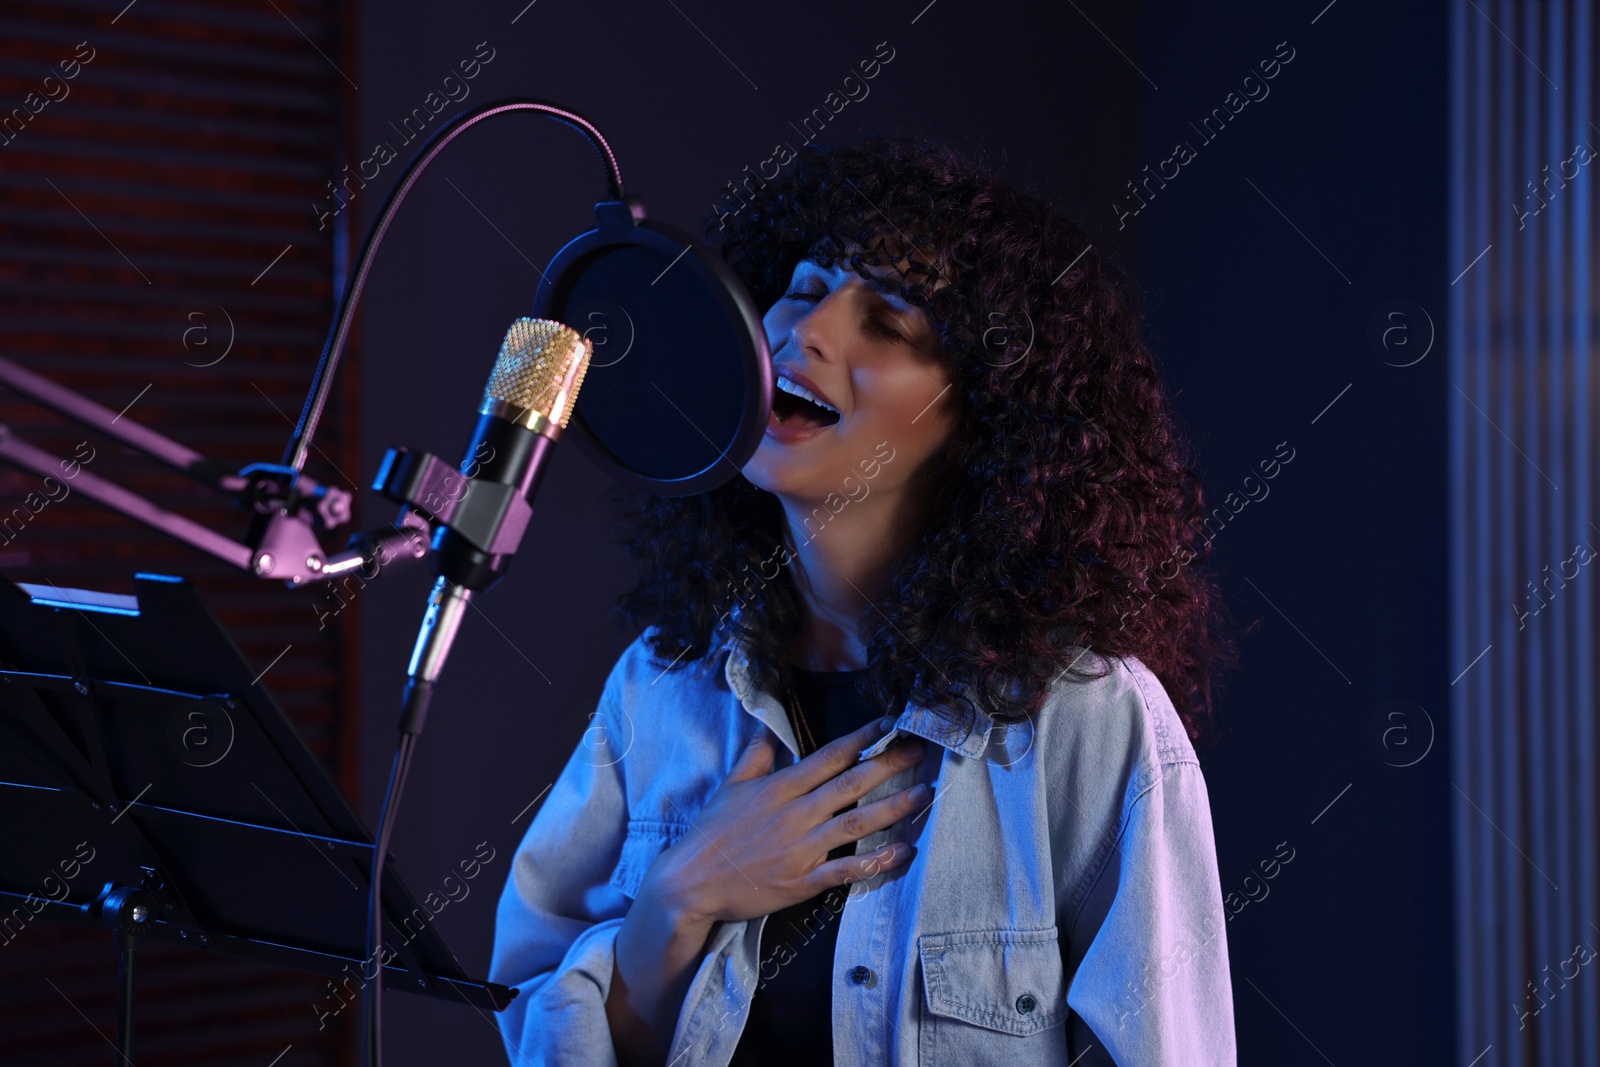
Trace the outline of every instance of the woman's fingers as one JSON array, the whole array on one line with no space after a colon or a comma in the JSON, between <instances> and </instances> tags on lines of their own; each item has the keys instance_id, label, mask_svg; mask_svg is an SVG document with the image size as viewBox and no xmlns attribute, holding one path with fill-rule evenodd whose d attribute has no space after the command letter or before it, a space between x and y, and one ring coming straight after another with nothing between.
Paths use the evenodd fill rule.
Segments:
<instances>
[{"instance_id":1,"label":"woman's fingers","mask_svg":"<svg viewBox=\"0 0 1600 1067\"><path fill-rule=\"evenodd\" d=\"M856 765L861 751L881 739L888 732L890 719L884 718L872 722L823 746L803 759L779 772L778 777L787 799L804 795Z\"/></svg>"},{"instance_id":2,"label":"woman's fingers","mask_svg":"<svg viewBox=\"0 0 1600 1067\"><path fill-rule=\"evenodd\" d=\"M816 832L816 847L830 851L839 846L853 843L870 834L886 828L919 811L932 801L932 790L928 785L920 783L914 786L866 805L847 809L820 825Z\"/></svg>"},{"instance_id":3,"label":"woman's fingers","mask_svg":"<svg viewBox=\"0 0 1600 1067\"><path fill-rule=\"evenodd\" d=\"M814 817L820 821L843 808L849 807L895 775L919 762L927 753L927 744L919 738L909 737L869 760L856 762L817 786L804 801L812 805Z\"/></svg>"},{"instance_id":4,"label":"woman's fingers","mask_svg":"<svg viewBox=\"0 0 1600 1067\"><path fill-rule=\"evenodd\" d=\"M835 859L822 864L813 873L815 892L820 893L841 885L862 881L906 863L915 855L915 848L906 841L890 843L872 852Z\"/></svg>"}]
</instances>

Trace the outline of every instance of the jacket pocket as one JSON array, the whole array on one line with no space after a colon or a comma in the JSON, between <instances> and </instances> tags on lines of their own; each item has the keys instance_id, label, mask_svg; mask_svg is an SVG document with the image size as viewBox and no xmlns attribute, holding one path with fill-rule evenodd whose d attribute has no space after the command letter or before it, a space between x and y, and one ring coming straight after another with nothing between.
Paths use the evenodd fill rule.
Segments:
<instances>
[{"instance_id":1,"label":"jacket pocket","mask_svg":"<svg viewBox=\"0 0 1600 1067\"><path fill-rule=\"evenodd\" d=\"M689 828L685 824L648 820L630 820L618 863L610 880L610 884L631 899L635 899L647 871L656 858Z\"/></svg>"},{"instance_id":2,"label":"jacket pocket","mask_svg":"<svg viewBox=\"0 0 1600 1067\"><path fill-rule=\"evenodd\" d=\"M1010 1067L1066 1064L1066 1029L1054 1029L1067 1018L1068 1011L1058 931L1054 926L1043 930L1004 929L923 935L917 939L924 989L919 1047L924 1066L1004 1062Z\"/></svg>"}]
</instances>

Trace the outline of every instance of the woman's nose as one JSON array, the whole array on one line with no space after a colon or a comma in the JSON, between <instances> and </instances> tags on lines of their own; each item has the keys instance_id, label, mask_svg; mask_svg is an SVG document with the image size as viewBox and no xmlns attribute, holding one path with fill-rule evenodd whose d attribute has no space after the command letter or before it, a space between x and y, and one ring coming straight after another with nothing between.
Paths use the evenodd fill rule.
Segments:
<instances>
[{"instance_id":1,"label":"woman's nose","mask_svg":"<svg viewBox=\"0 0 1600 1067\"><path fill-rule=\"evenodd\" d=\"M805 309L804 313L791 323L790 332L794 345L809 358L827 360L831 354L831 344L829 340L840 306L839 302L833 299L833 294L828 294L815 304Z\"/></svg>"}]
</instances>

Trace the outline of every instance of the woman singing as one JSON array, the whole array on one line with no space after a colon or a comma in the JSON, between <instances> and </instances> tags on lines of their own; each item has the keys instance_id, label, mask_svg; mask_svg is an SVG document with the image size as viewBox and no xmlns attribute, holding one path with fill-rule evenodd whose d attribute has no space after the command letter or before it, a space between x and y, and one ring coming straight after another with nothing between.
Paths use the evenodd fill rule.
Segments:
<instances>
[{"instance_id":1,"label":"woman singing","mask_svg":"<svg viewBox=\"0 0 1600 1067\"><path fill-rule=\"evenodd\" d=\"M1070 220L947 147L922 141L871 138L837 149L803 148L777 178L707 225L713 243L759 301L778 383L767 433L739 477L696 497L619 496L642 577L618 607L641 634L615 663L587 732L527 830L500 901L491 978L520 990L499 1021L513 1064L697 1066L764 1064L1198 1067L1236 1062L1230 977L1208 796L1194 748L1209 739L1217 674L1237 659L1230 618L1204 563L1204 500L1140 329L1133 288Z\"/></svg>"}]
</instances>

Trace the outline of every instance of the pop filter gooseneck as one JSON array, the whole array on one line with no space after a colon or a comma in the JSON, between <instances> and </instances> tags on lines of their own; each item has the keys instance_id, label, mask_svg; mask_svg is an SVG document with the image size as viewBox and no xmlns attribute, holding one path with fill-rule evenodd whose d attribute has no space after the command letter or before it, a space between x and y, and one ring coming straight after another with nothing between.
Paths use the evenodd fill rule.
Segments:
<instances>
[{"instance_id":1,"label":"pop filter gooseneck","mask_svg":"<svg viewBox=\"0 0 1600 1067\"><path fill-rule=\"evenodd\" d=\"M625 194L615 156L597 128L577 114L536 100L505 100L490 102L456 116L442 126L413 156L385 201L357 257L349 282L343 292L300 418L285 454L284 463L298 471L303 469L351 329L354 309L366 282L373 257L388 228L412 186L430 164L456 138L470 128L497 115L529 111L540 113L573 127L585 136L600 156L607 173L609 191L614 199L623 201Z\"/></svg>"}]
</instances>

